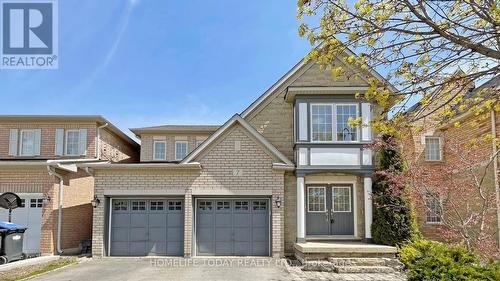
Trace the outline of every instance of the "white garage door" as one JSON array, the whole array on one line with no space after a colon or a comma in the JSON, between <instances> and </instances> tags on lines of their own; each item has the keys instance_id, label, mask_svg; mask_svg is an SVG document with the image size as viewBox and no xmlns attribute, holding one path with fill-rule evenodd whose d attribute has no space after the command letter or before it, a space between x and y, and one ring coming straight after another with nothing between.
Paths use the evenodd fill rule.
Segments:
<instances>
[{"instance_id":1,"label":"white garage door","mask_svg":"<svg viewBox=\"0 0 500 281\"><path fill-rule=\"evenodd\" d=\"M41 194L18 194L23 202L23 206L12 210L12 223L22 225L28 227L28 228L24 235L23 252L27 254L34 254L40 252L40 240L41 226L42 208L43 202ZM0 221L8 221L8 210L4 209L0 209Z\"/></svg>"}]
</instances>

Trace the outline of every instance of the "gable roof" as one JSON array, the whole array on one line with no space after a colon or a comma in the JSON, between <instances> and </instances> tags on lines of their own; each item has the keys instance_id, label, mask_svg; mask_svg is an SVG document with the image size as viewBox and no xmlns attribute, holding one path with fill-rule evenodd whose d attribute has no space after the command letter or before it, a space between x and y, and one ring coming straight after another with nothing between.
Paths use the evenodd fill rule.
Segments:
<instances>
[{"instance_id":1,"label":"gable roof","mask_svg":"<svg viewBox=\"0 0 500 281\"><path fill-rule=\"evenodd\" d=\"M313 65L316 63L312 60L307 61L303 58L295 65L267 90L260 96L241 113L241 117L245 118L259 106L263 102L280 88L286 88L291 84L302 74ZM395 92L399 91L382 76L378 72L371 68L367 71L374 77L381 81L385 83L391 91ZM356 54L346 47L345 54L350 56Z\"/></svg>"},{"instance_id":2,"label":"gable roof","mask_svg":"<svg viewBox=\"0 0 500 281\"><path fill-rule=\"evenodd\" d=\"M228 131L233 124L238 123L260 143L276 157L288 166L294 166L294 164L268 141L246 121L245 121L240 115L236 114L231 118L214 133L205 141L188 155L179 163L183 164L187 164L193 160L203 152L214 142L222 135L227 131Z\"/></svg>"}]
</instances>

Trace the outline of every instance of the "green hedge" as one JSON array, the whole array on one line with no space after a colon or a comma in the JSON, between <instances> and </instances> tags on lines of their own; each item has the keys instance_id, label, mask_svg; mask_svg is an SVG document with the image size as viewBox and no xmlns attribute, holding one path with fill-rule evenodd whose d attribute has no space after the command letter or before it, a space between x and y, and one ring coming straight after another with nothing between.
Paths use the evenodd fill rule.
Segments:
<instances>
[{"instance_id":1,"label":"green hedge","mask_svg":"<svg viewBox=\"0 0 500 281\"><path fill-rule=\"evenodd\" d=\"M490 280L495 281L500 280L500 261L492 262L481 266L477 257L467 251L464 247L458 246L450 246L439 242L424 240L421 240L409 243L400 249L398 254L401 262L406 265L408 281L419 280Z\"/></svg>"}]
</instances>

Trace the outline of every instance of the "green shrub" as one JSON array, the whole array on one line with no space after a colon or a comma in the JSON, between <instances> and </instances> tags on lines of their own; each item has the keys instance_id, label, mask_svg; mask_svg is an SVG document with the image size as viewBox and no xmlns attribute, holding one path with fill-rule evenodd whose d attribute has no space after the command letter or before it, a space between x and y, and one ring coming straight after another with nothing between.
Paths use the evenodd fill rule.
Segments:
<instances>
[{"instance_id":1,"label":"green shrub","mask_svg":"<svg viewBox=\"0 0 500 281\"><path fill-rule=\"evenodd\" d=\"M407 244L398 251L399 259L406 266L408 281L419 280L500 280L500 262L490 263L484 265L479 265L479 259L469 252L464 247L458 246L450 246L439 242L424 240L419 240Z\"/></svg>"},{"instance_id":2,"label":"green shrub","mask_svg":"<svg viewBox=\"0 0 500 281\"><path fill-rule=\"evenodd\" d=\"M403 171L405 167L402 157L394 138L386 135L381 139L385 142L380 150L379 165L374 177L373 196L374 207L372 228L371 226L372 238L375 243L394 246L400 246L409 241L419 239L420 235L412 205L410 199L405 197L405 184L396 182L391 176L396 175Z\"/></svg>"}]
</instances>

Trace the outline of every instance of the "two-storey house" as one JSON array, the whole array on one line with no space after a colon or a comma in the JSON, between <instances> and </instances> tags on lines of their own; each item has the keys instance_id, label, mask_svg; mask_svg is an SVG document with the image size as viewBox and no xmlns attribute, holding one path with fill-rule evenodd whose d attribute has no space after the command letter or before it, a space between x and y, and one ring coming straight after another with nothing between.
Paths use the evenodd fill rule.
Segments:
<instances>
[{"instance_id":1,"label":"two-storey house","mask_svg":"<svg viewBox=\"0 0 500 281\"><path fill-rule=\"evenodd\" d=\"M372 77L391 87L379 74L352 69L334 82L328 70L323 72L315 62L303 60L297 64L240 114L236 114L221 126L170 125L131 129L141 140L141 155L139 163L88 163L78 165L89 170L95 176L95 193L101 203L94 209L93 228L93 256L134 256L155 255L178 256L282 256L295 253L298 257L327 255L332 251L358 251L362 243L371 239L372 203L370 197L372 183L373 153L366 145L370 144L375 136L370 127L372 116L381 112L381 108L355 98L355 94L368 88L368 79ZM370 247L371 254L393 254L395 248ZM363 125L353 129L347 124L350 117L361 117ZM347 241L354 242L342 248L317 242Z\"/></svg>"},{"instance_id":2,"label":"two-storey house","mask_svg":"<svg viewBox=\"0 0 500 281\"><path fill-rule=\"evenodd\" d=\"M454 241L461 240L460 235L468 235L464 229L479 227L477 215L473 220L468 218L474 213L480 214L473 209L484 206L481 199L486 197L488 202L487 223L495 242L500 246L500 238L498 232L500 226L499 163L497 139L499 138L500 120L494 109L487 113L489 118L481 118L473 112L460 112L450 120L444 123L441 111L431 107L424 107L417 104L407 112L421 118L415 125L409 142L405 148L415 158L410 160L418 169L427 172L422 184L428 183L428 186L418 186L418 190L421 194L416 203L417 217L420 230L425 237L430 239ZM467 87L456 87L463 92L464 98L474 98L485 95L498 97L499 91L500 75L476 87L472 84ZM445 178L443 171L453 171L455 182ZM472 192L466 187L477 180ZM464 76L463 71L459 69L453 75ZM463 189L453 187L461 180ZM458 236L459 228L463 226L463 230ZM472 173L469 169L469 165L474 168ZM473 155L474 159L470 159L467 155ZM443 88L438 91L451 91ZM472 141L475 145L471 146Z\"/></svg>"},{"instance_id":3,"label":"two-storey house","mask_svg":"<svg viewBox=\"0 0 500 281\"><path fill-rule=\"evenodd\" d=\"M12 211L12 222L27 226L24 242L24 253L29 254L51 254L64 252L68 253L77 252L80 242L91 239L92 211L91 201L94 197L94 179L86 170L77 168L76 163L104 162L137 162L139 145L108 121L100 116L65 116L3 115L0 118L0 192L14 192L21 197L23 205ZM0 220L4 221L8 220L8 210L0 210Z\"/></svg>"}]
</instances>

